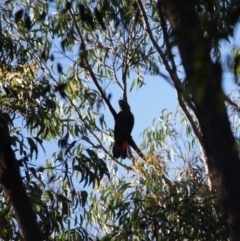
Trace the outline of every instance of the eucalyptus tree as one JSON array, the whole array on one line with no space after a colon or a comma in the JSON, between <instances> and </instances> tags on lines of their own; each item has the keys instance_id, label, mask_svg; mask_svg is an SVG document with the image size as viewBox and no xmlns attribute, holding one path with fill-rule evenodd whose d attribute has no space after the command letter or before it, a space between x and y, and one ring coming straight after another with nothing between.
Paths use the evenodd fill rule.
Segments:
<instances>
[{"instance_id":1,"label":"eucalyptus tree","mask_svg":"<svg viewBox=\"0 0 240 241\"><path fill-rule=\"evenodd\" d=\"M100 238L104 240L133 238L145 240L179 240L183 239L200 240L227 240L228 234L223 226L225 220L232 240L239 240L239 211L238 192L240 183L238 149L236 131L232 132L226 106L233 108L232 113L236 113L238 105L224 94L221 86L223 73L220 61L221 56L220 41L229 39L239 18L239 1L234 0L222 1L178 0L152 2L139 0L133 1L20 1L16 2L10 0L1 4L1 43L0 47L1 61L1 132L10 142L1 143L1 177L14 170L21 173L23 184L33 204L37 222L44 239L49 240ZM169 153L175 149L165 152L164 147L167 143L167 137L177 142L178 131L171 129L170 121L158 128L154 132L145 131L144 135L147 139L140 148L131 136L128 137L131 149L127 152L132 164L113 158L111 151L113 140L113 131L106 118L106 110L113 120L118 121L116 112L111 103L111 93L108 88L117 86L122 93L122 98L128 100L129 90L142 87L147 84L146 73L171 84L176 91L179 104L189 124L187 129L192 129L195 135L193 148L198 143L196 159L198 164L205 163L206 177L200 168L195 169L190 166L177 174L178 178L167 178L166 172L171 174L162 155L167 158ZM16 238L21 239L21 233L14 218L11 206L4 197L2 200L2 211L6 221L2 238L7 239ZM50 142L58 143L59 148L46 162L35 165L31 160L39 157L40 148L44 150ZM239 68L239 51L234 51L233 70L237 80ZM6 192L2 195L7 198L9 184L15 182L10 179L0 179ZM131 176L126 179L116 176L117 169ZM21 200L10 198L12 205L25 205ZM29 232L21 225L23 220L17 215L23 234ZM12 166L8 167L9 153L11 153ZM210 179L212 189L206 185L206 178ZM215 189L223 214L219 209L215 194ZM85 187L91 184L95 188L92 192ZM176 149L181 150L181 145L175 145ZM164 120L168 120L168 115L163 115ZM82 183L79 187L76 182Z\"/></svg>"}]
</instances>

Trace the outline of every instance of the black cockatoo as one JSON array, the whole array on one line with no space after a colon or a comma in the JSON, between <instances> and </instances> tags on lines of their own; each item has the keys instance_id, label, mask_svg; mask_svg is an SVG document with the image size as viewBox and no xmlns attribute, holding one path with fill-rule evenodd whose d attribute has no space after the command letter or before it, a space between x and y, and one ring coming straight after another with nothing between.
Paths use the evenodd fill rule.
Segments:
<instances>
[{"instance_id":1,"label":"black cockatoo","mask_svg":"<svg viewBox=\"0 0 240 241\"><path fill-rule=\"evenodd\" d=\"M119 103L120 111L117 115L117 121L115 122L114 133L114 137L115 141L113 147L113 157L116 158L122 157L120 158L124 159L127 157L128 139L130 135L134 125L134 117L132 113L131 112L129 104L124 100L119 100Z\"/></svg>"}]
</instances>

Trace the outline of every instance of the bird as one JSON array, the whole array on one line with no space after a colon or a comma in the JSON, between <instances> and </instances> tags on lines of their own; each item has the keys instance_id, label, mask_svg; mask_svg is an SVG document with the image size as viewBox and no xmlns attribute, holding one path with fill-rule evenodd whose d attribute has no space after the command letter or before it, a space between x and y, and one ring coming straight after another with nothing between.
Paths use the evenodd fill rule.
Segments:
<instances>
[{"instance_id":1,"label":"bird","mask_svg":"<svg viewBox=\"0 0 240 241\"><path fill-rule=\"evenodd\" d=\"M131 111L129 104L125 100L121 99L117 102L119 103L120 111L117 115L117 119L115 121L114 134L114 138L113 153L113 157L116 158L122 157L120 158L125 159L127 156L127 151L129 143L128 142L130 136L134 125L134 117Z\"/></svg>"}]
</instances>

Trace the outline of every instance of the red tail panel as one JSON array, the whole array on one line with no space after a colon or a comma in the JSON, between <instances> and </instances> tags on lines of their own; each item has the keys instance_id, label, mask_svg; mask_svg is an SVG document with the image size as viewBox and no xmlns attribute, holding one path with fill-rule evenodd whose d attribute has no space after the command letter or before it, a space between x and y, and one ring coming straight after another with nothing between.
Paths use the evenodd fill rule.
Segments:
<instances>
[{"instance_id":1,"label":"red tail panel","mask_svg":"<svg viewBox=\"0 0 240 241\"><path fill-rule=\"evenodd\" d=\"M114 147L116 147L118 149L122 150L126 150L128 147L128 142L126 141L125 140L121 146L116 145L116 143L114 143Z\"/></svg>"}]
</instances>

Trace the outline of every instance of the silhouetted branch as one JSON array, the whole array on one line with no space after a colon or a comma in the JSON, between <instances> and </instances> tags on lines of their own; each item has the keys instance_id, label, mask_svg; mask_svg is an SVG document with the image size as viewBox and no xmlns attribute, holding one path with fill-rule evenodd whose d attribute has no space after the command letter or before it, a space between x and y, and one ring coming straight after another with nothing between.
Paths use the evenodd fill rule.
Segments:
<instances>
[{"instance_id":1,"label":"silhouetted branch","mask_svg":"<svg viewBox=\"0 0 240 241\"><path fill-rule=\"evenodd\" d=\"M117 117L117 113L116 112L112 106L110 102L106 96L98 82L96 77L88 61L87 56L87 52L85 42L77 23L77 22L74 15L70 9L70 13L73 20L74 21L77 32L81 40L81 45L84 56L85 64L86 64L86 68L89 72L92 79L100 95L108 107L110 111L114 118L115 122L120 122ZM137 146L131 136L127 136L127 135L124 130L121 129L121 130L127 138L129 141L130 146L132 146L132 147L143 160L147 160L146 159L144 155ZM121 126L121 125L122 124L118 125Z\"/></svg>"},{"instance_id":2,"label":"silhouetted branch","mask_svg":"<svg viewBox=\"0 0 240 241\"><path fill-rule=\"evenodd\" d=\"M2 122L0 125L0 177L0 181L6 193L9 197L9 199L14 209L18 222L23 234L25 241L42 241L41 233L37 224L37 220L36 215L33 211L32 206L28 197L21 178L18 165L13 151L11 147L11 137L10 137L7 124Z\"/></svg>"}]
</instances>

